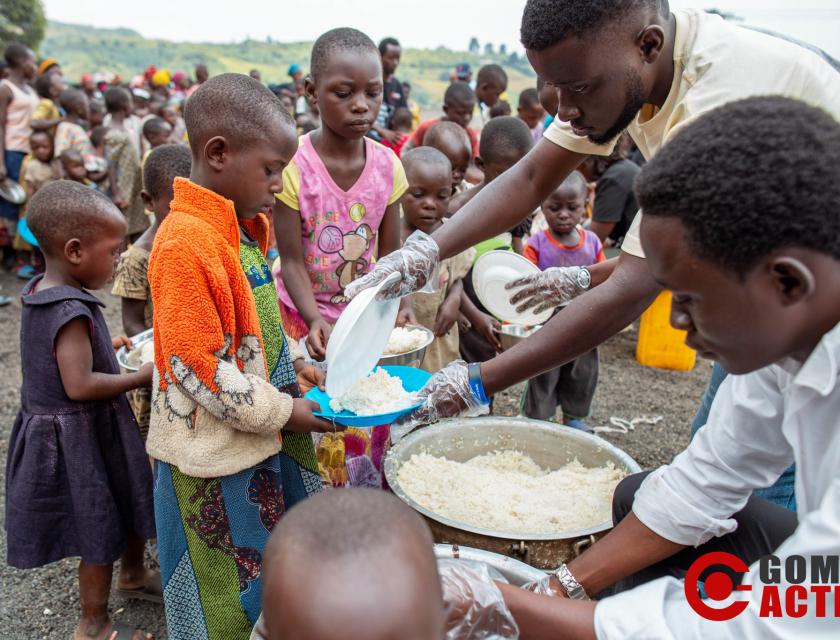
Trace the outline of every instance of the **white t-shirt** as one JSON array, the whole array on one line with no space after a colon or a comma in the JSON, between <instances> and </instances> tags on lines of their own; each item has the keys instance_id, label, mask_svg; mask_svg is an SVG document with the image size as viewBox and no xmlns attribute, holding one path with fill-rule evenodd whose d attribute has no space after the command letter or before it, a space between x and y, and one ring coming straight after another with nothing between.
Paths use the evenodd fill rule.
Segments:
<instances>
[{"instance_id":1,"label":"white t-shirt","mask_svg":"<svg viewBox=\"0 0 840 640\"><path fill-rule=\"evenodd\" d=\"M770 35L740 27L724 20L719 16L696 10L675 11L676 29L674 48L674 79L668 96L661 108L646 104L627 130L645 158L650 159L680 130L699 116L727 103L750 97L764 95L780 95L801 100L813 106L822 107L840 122L840 74L820 55L795 43ZM543 135L552 142L578 154L609 155L615 143L596 145L584 137L576 136L569 125L556 118ZM622 249L635 256L644 257L639 238L641 215L637 215L622 244Z\"/></svg>"}]
</instances>

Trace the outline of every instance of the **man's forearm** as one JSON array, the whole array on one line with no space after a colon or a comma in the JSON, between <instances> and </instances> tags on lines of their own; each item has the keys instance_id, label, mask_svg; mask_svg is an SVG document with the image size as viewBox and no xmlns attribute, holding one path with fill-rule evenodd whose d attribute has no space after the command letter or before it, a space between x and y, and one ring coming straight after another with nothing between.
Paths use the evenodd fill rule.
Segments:
<instances>
[{"instance_id":1,"label":"man's forearm","mask_svg":"<svg viewBox=\"0 0 840 640\"><path fill-rule=\"evenodd\" d=\"M685 546L673 542L657 534L641 522L631 511L616 527L583 554L569 563L569 570L590 596L594 596L613 584L681 551Z\"/></svg>"},{"instance_id":2,"label":"man's forearm","mask_svg":"<svg viewBox=\"0 0 840 640\"><path fill-rule=\"evenodd\" d=\"M445 259L463 251L484 240L493 237L509 230L529 215L586 157L566 150L546 140L542 140L523 159L484 188L433 235L440 249L440 258Z\"/></svg>"},{"instance_id":3,"label":"man's forearm","mask_svg":"<svg viewBox=\"0 0 840 640\"><path fill-rule=\"evenodd\" d=\"M624 253L611 276L601 285L581 295L550 321L538 333L481 365L481 370L484 386L488 394L494 394L515 384L571 361L599 345L635 320L650 304L661 289L652 277L644 260Z\"/></svg>"},{"instance_id":4,"label":"man's forearm","mask_svg":"<svg viewBox=\"0 0 840 640\"><path fill-rule=\"evenodd\" d=\"M595 638L595 628L594 617L596 603L591 601L579 601L563 598L538 595L507 584L497 584L520 630L520 639L525 640L556 640L560 638L567 640L589 640Z\"/></svg>"}]
</instances>

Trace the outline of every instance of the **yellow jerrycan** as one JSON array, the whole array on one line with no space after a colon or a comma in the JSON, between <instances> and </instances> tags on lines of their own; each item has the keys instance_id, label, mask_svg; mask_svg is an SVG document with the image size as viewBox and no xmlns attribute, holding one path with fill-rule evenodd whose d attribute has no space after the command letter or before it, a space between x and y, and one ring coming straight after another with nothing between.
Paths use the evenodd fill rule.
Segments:
<instances>
[{"instance_id":1,"label":"yellow jerrycan","mask_svg":"<svg viewBox=\"0 0 840 640\"><path fill-rule=\"evenodd\" d=\"M671 291L663 291L643 314L641 318L636 353L637 362L645 366L665 369L686 371L693 369L696 359L696 351L687 346L684 341L686 336L686 331L674 329L670 323L670 315L672 296Z\"/></svg>"}]
</instances>

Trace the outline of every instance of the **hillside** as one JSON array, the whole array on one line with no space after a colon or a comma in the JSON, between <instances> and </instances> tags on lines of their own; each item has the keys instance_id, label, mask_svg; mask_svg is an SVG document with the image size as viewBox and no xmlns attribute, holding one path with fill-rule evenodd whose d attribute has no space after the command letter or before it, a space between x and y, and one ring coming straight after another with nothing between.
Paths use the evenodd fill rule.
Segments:
<instances>
[{"instance_id":1,"label":"hillside","mask_svg":"<svg viewBox=\"0 0 840 640\"><path fill-rule=\"evenodd\" d=\"M128 79L150 65L191 72L197 62L206 62L212 74L227 71L246 73L253 68L259 69L265 82L285 82L288 65L296 62L307 68L311 42L285 43L249 40L231 44L209 43L182 43L145 38L131 29L106 29L50 21L39 54L54 57L60 61L67 77L76 80L82 73L110 69ZM502 65L509 75L509 95L514 102L520 90L535 85L535 76L526 59L515 55L478 55L463 51L453 51L442 47L435 49L405 49L397 76L412 83L414 99L426 109L438 109L449 75L458 62L469 62L475 72L482 64L495 63Z\"/></svg>"}]
</instances>

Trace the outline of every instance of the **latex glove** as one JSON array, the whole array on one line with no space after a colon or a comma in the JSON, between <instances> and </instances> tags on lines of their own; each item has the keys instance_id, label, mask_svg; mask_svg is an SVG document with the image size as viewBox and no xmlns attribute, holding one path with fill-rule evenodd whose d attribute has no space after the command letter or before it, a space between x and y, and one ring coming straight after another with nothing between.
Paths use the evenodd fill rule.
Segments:
<instances>
[{"instance_id":1,"label":"latex glove","mask_svg":"<svg viewBox=\"0 0 840 640\"><path fill-rule=\"evenodd\" d=\"M418 230L408 237L402 248L379 259L372 270L364 276L353 281L345 288L344 295L351 299L361 291L376 285L395 272L400 273L401 279L395 283L384 288L381 293L384 298L393 298L406 296L421 290L429 292L436 290L436 275L439 262L439 247L430 235Z\"/></svg>"},{"instance_id":2,"label":"latex glove","mask_svg":"<svg viewBox=\"0 0 840 640\"><path fill-rule=\"evenodd\" d=\"M470 387L467 363L462 360L455 360L432 376L432 377L416 395L417 402L424 402L421 407L391 425L391 443L396 443L404 436L418 426L437 422L443 419L458 416L471 417L489 414L489 405L480 403L474 396Z\"/></svg>"},{"instance_id":3,"label":"latex glove","mask_svg":"<svg viewBox=\"0 0 840 640\"><path fill-rule=\"evenodd\" d=\"M519 637L518 627L499 590L491 576L486 565L479 563L467 563L461 560L447 559L439 559L438 566L444 600L447 607L447 640L487 640L500 638L515 639Z\"/></svg>"},{"instance_id":4,"label":"latex glove","mask_svg":"<svg viewBox=\"0 0 840 640\"><path fill-rule=\"evenodd\" d=\"M517 305L516 310L520 313L532 308L538 313L555 308L570 301L588 289L588 287L582 287L579 282L579 276L585 267L552 267L542 272L521 278L506 285L506 289L510 290L520 288L510 299L511 305Z\"/></svg>"}]
</instances>

